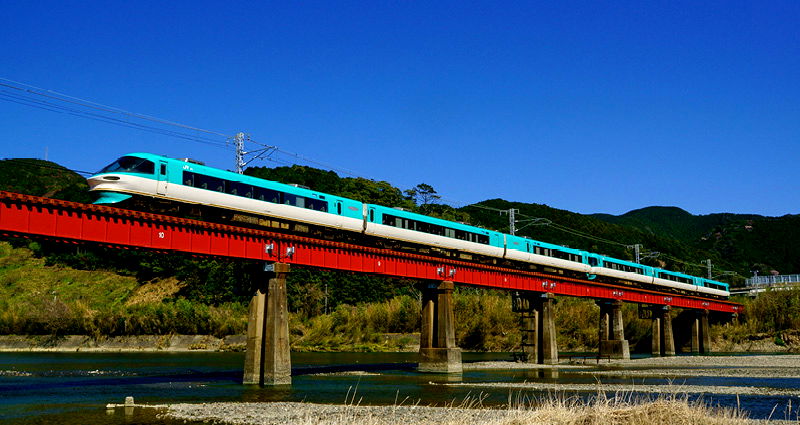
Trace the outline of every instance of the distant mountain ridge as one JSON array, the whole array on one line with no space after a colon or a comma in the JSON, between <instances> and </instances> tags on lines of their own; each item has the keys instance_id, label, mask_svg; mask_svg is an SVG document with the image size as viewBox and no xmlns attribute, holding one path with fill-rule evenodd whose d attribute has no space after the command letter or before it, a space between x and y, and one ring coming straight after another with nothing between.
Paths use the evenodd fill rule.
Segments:
<instances>
[{"instance_id":1,"label":"distant mountain ridge","mask_svg":"<svg viewBox=\"0 0 800 425\"><path fill-rule=\"evenodd\" d=\"M743 214L717 213L705 215L694 215L678 207L666 206L652 206L634 210L618 216L607 214L591 214L591 216L602 220L611 223L634 227L646 232L671 237L685 243L691 243L696 242L705 236L717 226L723 226L736 222L765 219L766 217L753 214Z\"/></svg>"},{"instance_id":2,"label":"distant mountain ridge","mask_svg":"<svg viewBox=\"0 0 800 425\"><path fill-rule=\"evenodd\" d=\"M647 233L674 238L682 244L693 247L698 250L716 254L722 264L726 264L743 276L748 276L756 271L760 274L778 273L785 274L800 273L800 243L800 215L787 214L781 217L770 217L754 214L719 213L704 215L693 215L678 207L653 206L635 210L616 216L605 214L591 214L596 218L607 222L635 228Z\"/></svg>"}]
</instances>

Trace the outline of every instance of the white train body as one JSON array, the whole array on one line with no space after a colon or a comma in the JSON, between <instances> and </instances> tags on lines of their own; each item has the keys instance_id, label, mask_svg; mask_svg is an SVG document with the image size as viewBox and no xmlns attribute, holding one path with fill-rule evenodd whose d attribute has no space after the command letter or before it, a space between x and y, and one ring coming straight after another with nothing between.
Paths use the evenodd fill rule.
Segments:
<instances>
[{"instance_id":1,"label":"white train body","mask_svg":"<svg viewBox=\"0 0 800 425\"><path fill-rule=\"evenodd\" d=\"M699 293L723 297L729 296L728 291L637 273L586 264L586 256L592 254L569 250L582 253L584 261L572 261L552 256L537 254L520 249L510 248L506 238L511 236L476 228L475 232L501 238L494 244L471 241L383 224L369 219L378 207L315 192L294 188L310 199L323 199L330 198L329 206L338 203L338 211L308 209L292 205L271 202L183 184L175 176L167 177L170 173L180 173L171 167L163 176L143 175L127 172L102 172L87 179L91 191L105 194L108 198L107 202L115 202L130 196L150 197L167 201L201 205L262 217L270 217L362 233L367 235L434 247L530 263L543 266L634 282L650 286L670 288L685 293ZM174 167L178 160L147 154L134 154ZM180 165L183 170L202 171L210 168L196 165ZM436 223L447 223L464 228L468 226L414 214ZM230 179L245 178L237 174L216 170L217 174L227 173ZM341 211L344 202L348 202L347 211ZM286 189L291 186L268 182Z\"/></svg>"}]
</instances>

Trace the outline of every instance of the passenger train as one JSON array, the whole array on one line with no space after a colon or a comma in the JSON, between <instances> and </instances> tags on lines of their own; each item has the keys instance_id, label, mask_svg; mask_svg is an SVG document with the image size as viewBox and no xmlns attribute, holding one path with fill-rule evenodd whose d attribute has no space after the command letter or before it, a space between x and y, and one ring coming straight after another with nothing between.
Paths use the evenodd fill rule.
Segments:
<instances>
[{"instance_id":1,"label":"passenger train","mask_svg":"<svg viewBox=\"0 0 800 425\"><path fill-rule=\"evenodd\" d=\"M364 203L355 200L318 192L304 187L279 183L209 167L189 159L177 159L146 153L133 153L121 157L88 179L90 190L98 194L95 204L127 203L137 200L167 205L190 206L225 211L231 219L255 224L280 220L345 231L349 234L361 234L393 242L408 243L444 251L454 251L466 256L475 255L490 258L510 260L595 279L655 288L665 288L682 293L695 293L722 298L729 296L729 286L725 283L652 267L584 251L427 216L399 209Z\"/></svg>"}]
</instances>

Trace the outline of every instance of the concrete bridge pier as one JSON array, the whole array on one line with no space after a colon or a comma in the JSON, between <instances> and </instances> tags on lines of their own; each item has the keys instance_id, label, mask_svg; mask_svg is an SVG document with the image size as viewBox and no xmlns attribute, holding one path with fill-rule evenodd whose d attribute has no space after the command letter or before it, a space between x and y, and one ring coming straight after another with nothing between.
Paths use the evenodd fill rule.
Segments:
<instances>
[{"instance_id":1,"label":"concrete bridge pier","mask_svg":"<svg viewBox=\"0 0 800 425\"><path fill-rule=\"evenodd\" d=\"M515 309L522 314L522 352L527 354L527 362L542 364L558 364L558 352L554 316L555 297L550 293L526 293L517 295Z\"/></svg>"},{"instance_id":2,"label":"concrete bridge pier","mask_svg":"<svg viewBox=\"0 0 800 425\"><path fill-rule=\"evenodd\" d=\"M243 383L261 385L280 385L291 384L291 363L289 341L286 277L290 270L290 264L276 263L272 265L274 274L268 281L266 285L261 286L251 300L249 314Z\"/></svg>"},{"instance_id":3,"label":"concrete bridge pier","mask_svg":"<svg viewBox=\"0 0 800 425\"><path fill-rule=\"evenodd\" d=\"M613 301L598 301L597 303L600 308L599 333L599 355L604 356L608 356L614 359L630 359L630 354L628 341L624 339L624 327L622 317L622 308L623 302L618 299Z\"/></svg>"},{"instance_id":4,"label":"concrete bridge pier","mask_svg":"<svg viewBox=\"0 0 800 425\"><path fill-rule=\"evenodd\" d=\"M675 356L675 342L673 332L670 306L652 306L653 315L652 320L652 356Z\"/></svg>"},{"instance_id":5,"label":"concrete bridge pier","mask_svg":"<svg viewBox=\"0 0 800 425\"><path fill-rule=\"evenodd\" d=\"M697 354L707 354L711 352L710 348L709 317L709 310L696 310L694 319L691 322L691 352Z\"/></svg>"},{"instance_id":6,"label":"concrete bridge pier","mask_svg":"<svg viewBox=\"0 0 800 425\"><path fill-rule=\"evenodd\" d=\"M425 285L422 289L423 294L422 307L422 326L420 338L420 356L418 370L422 372L445 373L462 373L461 349L456 346L455 339L455 330L453 304L453 297L454 285L452 281L443 281Z\"/></svg>"}]
</instances>

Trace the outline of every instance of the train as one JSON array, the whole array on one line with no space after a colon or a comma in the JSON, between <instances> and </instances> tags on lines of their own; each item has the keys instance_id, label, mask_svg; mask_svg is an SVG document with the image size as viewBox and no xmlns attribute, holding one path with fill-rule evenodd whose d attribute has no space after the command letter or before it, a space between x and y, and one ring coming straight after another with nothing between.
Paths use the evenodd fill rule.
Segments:
<instances>
[{"instance_id":1,"label":"train","mask_svg":"<svg viewBox=\"0 0 800 425\"><path fill-rule=\"evenodd\" d=\"M147 153L130 153L119 158L87 179L91 192L96 194L95 203L124 205L135 200L162 205L187 206L225 212L222 217L244 223L271 223L275 220L337 231L342 234L363 235L375 239L408 244L444 252L457 252L465 258L489 258L525 263L553 272L574 274L590 279L598 279L689 294L726 298L731 294L727 283L658 268L518 236L424 215L401 209L372 204L316 191L306 187L281 183L214 168L188 158L173 158Z\"/></svg>"}]
</instances>

